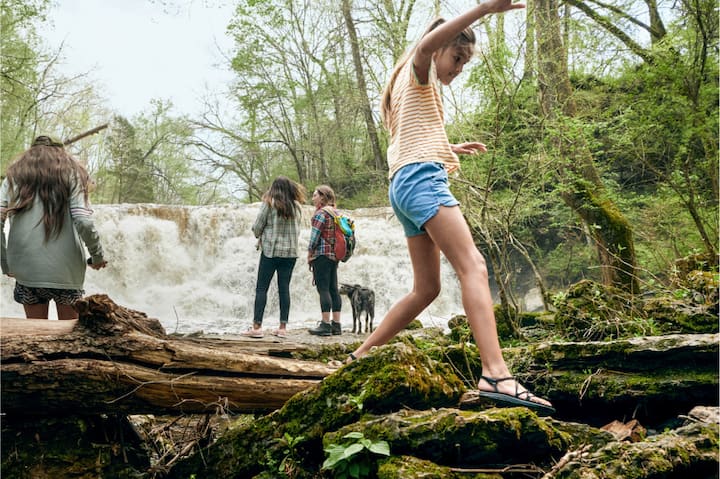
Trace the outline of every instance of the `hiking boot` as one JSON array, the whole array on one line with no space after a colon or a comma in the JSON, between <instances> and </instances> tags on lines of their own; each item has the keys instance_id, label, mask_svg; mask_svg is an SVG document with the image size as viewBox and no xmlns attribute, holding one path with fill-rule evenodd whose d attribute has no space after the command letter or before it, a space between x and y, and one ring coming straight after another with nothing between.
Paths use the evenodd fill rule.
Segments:
<instances>
[{"instance_id":1,"label":"hiking boot","mask_svg":"<svg viewBox=\"0 0 720 479\"><path fill-rule=\"evenodd\" d=\"M331 321L331 329L332 335L342 335L341 324L340 322Z\"/></svg>"},{"instance_id":2,"label":"hiking boot","mask_svg":"<svg viewBox=\"0 0 720 479\"><path fill-rule=\"evenodd\" d=\"M330 323L326 323L321 321L316 328L308 330L311 335L325 336L331 336L333 333L333 328Z\"/></svg>"}]
</instances>

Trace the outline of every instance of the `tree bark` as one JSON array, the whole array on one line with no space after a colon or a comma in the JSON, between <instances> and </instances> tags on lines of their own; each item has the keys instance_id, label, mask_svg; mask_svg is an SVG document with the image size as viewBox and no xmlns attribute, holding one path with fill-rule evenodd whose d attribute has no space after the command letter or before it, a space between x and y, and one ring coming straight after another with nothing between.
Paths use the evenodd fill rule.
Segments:
<instances>
[{"instance_id":1,"label":"tree bark","mask_svg":"<svg viewBox=\"0 0 720 479\"><path fill-rule=\"evenodd\" d=\"M168 337L157 320L147 318L145 314L118 306L105 295L94 295L79 302L80 318L74 321L20 320L1 319L0 347L3 413L16 415L91 414L113 413L136 414L144 413L207 412L222 408L232 412L269 411L279 408L293 395L317 383L335 370L319 362L303 361L271 356L279 353L269 350L248 352L247 342L206 339L180 339Z\"/></svg>"},{"instance_id":2,"label":"tree bark","mask_svg":"<svg viewBox=\"0 0 720 479\"><path fill-rule=\"evenodd\" d=\"M350 0L342 0L342 10L349 36L354 66L360 99L362 103L362 109L373 153L375 171L383 171L387 169L385 160L381 150L375 122L372 113L372 108L367 93L367 88L356 28L352 16Z\"/></svg>"},{"instance_id":3,"label":"tree bark","mask_svg":"<svg viewBox=\"0 0 720 479\"><path fill-rule=\"evenodd\" d=\"M554 0L537 0L535 4L540 104L544 113L551 142L565 161L559 168L559 175L564 185L561 191L562 198L578 215L586 226L596 244L604 284L615 286L625 291L634 292L639 290L636 272L636 259L631 226L607 194L595 167L589 150L580 133L574 135L562 122L575 117L576 109L569 77L565 49L561 39L560 22L558 15L558 2Z\"/></svg>"}]
</instances>

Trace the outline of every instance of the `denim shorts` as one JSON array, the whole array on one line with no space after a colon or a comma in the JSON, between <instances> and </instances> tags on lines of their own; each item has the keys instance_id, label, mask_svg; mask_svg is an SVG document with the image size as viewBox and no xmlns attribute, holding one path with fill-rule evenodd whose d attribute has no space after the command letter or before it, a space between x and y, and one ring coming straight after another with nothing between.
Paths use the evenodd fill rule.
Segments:
<instances>
[{"instance_id":1,"label":"denim shorts","mask_svg":"<svg viewBox=\"0 0 720 479\"><path fill-rule=\"evenodd\" d=\"M443 164L436 162L423 162L406 165L396 172L391 181L389 189L389 197L391 205L398 219L403 226L406 237L413 237L424 233L424 224L438 213L440 206L455 206L459 203L450 191L447 173Z\"/></svg>"},{"instance_id":2,"label":"denim shorts","mask_svg":"<svg viewBox=\"0 0 720 479\"><path fill-rule=\"evenodd\" d=\"M56 304L65 305L69 305L73 304L78 300L82 298L84 294L84 290L45 288L24 286L16 282L14 290L14 300L19 303L25 305L44 304L48 304L50 300L54 300Z\"/></svg>"}]
</instances>

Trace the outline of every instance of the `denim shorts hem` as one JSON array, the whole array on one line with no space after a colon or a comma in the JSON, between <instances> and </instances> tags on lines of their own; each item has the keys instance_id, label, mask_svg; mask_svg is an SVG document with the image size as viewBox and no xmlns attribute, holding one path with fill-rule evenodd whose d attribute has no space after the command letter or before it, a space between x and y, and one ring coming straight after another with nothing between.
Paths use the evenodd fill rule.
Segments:
<instances>
[{"instance_id":1,"label":"denim shorts hem","mask_svg":"<svg viewBox=\"0 0 720 479\"><path fill-rule=\"evenodd\" d=\"M407 238L426 234L424 226L427 222L438 214L440 206L452 207L460 204L450 191L447 174L443 165L436 162L425 162L406 165L395 174L391 182L389 193L390 201L397 218L403 227L405 235Z\"/></svg>"}]
</instances>

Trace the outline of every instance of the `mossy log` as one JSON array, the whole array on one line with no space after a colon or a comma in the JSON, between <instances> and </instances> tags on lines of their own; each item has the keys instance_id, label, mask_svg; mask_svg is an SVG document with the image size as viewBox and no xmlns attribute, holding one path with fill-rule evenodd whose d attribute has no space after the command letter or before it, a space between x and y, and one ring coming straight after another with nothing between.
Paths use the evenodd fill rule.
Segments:
<instances>
[{"instance_id":1,"label":"mossy log","mask_svg":"<svg viewBox=\"0 0 720 479\"><path fill-rule=\"evenodd\" d=\"M18 416L69 414L207 412L222 408L232 412L269 411L279 408L291 396L316 384L334 370L316 361L303 361L271 356L266 346L264 353L247 351L248 342L173 338L166 335L160 323L142 313L118 306L104 294L84 298L78 305L80 317L77 321L1 320L0 347L3 413Z\"/></svg>"},{"instance_id":2,"label":"mossy log","mask_svg":"<svg viewBox=\"0 0 720 479\"><path fill-rule=\"evenodd\" d=\"M557 417L576 420L580 418L592 425L603 425L615 419L637 418L643 423L657 425L699 405L716 406L720 403L718 395L719 379L718 357L720 340L719 334L678 334L676 335L653 336L611 341L583 342L546 342L524 347L508 348L502 350L512 372L536 393L551 400L558 412ZM461 345L451 345L434 356L450 361L464 378L479 378L482 369L476 349Z\"/></svg>"},{"instance_id":3,"label":"mossy log","mask_svg":"<svg viewBox=\"0 0 720 479\"><path fill-rule=\"evenodd\" d=\"M323 461L322 438L324 434L357 421L365 414L386 414L402 408L426 409L457 404L464 389L462 382L455 376L447 365L434 361L424 354L404 344L394 344L380 348L373 354L343 367L320 383L294 396L279 410L267 416L260 417L250 424L228 431L214 444L176 465L171 471L169 477L183 479L195 474L199 477L253 477L265 470L275 471L284 458L288 446L285 437L297 439L293 449L297 456L298 467L318 471Z\"/></svg>"},{"instance_id":4,"label":"mossy log","mask_svg":"<svg viewBox=\"0 0 720 479\"><path fill-rule=\"evenodd\" d=\"M447 366L408 344L400 342L378 348L369 355L343 367L315 386L291 398L280 410L228 431L213 444L178 463L170 472L170 478L205 477L276 477L281 464L297 478L319 477L326 450L333 445L342 445L350 450L358 439L348 439L348 433L362 433L363 440L388 442L391 457L371 456L357 459L371 461L374 477L389 479L477 477L487 479L518 477L586 477L565 471L562 467L576 467L574 459L583 461L595 454L619 472L628 463L645 461L650 455L679 454L681 447L688 447L689 454L678 459L670 456L665 476L646 474L638 478L674 477L673 472L689 472L691 477L705 477L693 474L717 465L717 425L704 422L691 440L679 439L675 445L670 445L672 434L642 438L641 446L634 446L617 440L611 433L586 424L539 417L527 408L496 408L485 404L480 412L457 409L463 384ZM621 473L601 477L620 479L626 477Z\"/></svg>"},{"instance_id":5,"label":"mossy log","mask_svg":"<svg viewBox=\"0 0 720 479\"><path fill-rule=\"evenodd\" d=\"M528 349L534 363L528 370L537 372L544 369L541 381L554 403L569 414L591 418L593 412L603 423L610 418L639 418L642 422L658 424L665 418L669 419L700 405L715 406L719 405L718 388L718 349L720 334L690 334L647 337L603 342L542 344Z\"/></svg>"},{"instance_id":6,"label":"mossy log","mask_svg":"<svg viewBox=\"0 0 720 479\"><path fill-rule=\"evenodd\" d=\"M579 479L626 478L648 479L670 477L707 478L717 477L718 469L718 433L717 424L695 423L668 431L639 442L614 441L595 451L583 448L567 453L567 459L557 462L560 466L547 475L545 479Z\"/></svg>"}]
</instances>

